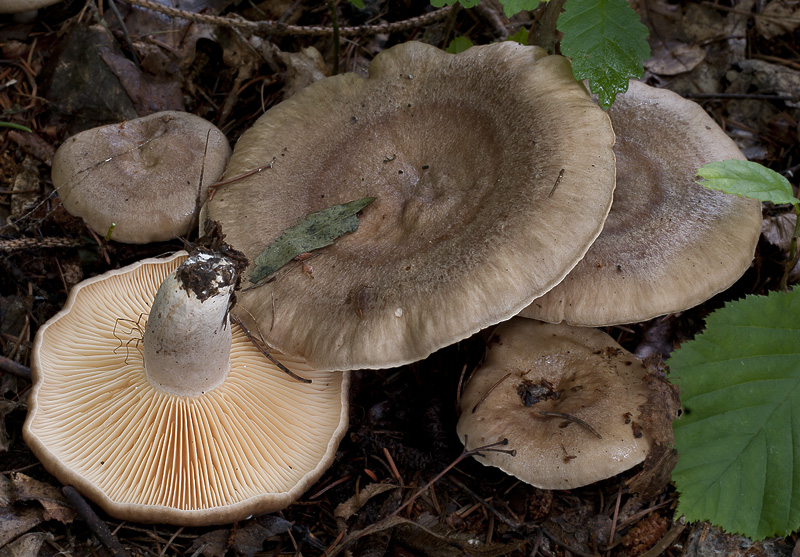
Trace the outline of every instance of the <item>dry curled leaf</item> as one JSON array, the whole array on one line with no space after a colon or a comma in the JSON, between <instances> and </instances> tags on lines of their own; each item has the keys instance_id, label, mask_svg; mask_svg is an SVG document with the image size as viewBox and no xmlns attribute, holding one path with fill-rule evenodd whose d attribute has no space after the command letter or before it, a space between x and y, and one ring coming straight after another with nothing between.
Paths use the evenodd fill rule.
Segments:
<instances>
[{"instance_id":1,"label":"dry curled leaf","mask_svg":"<svg viewBox=\"0 0 800 557\"><path fill-rule=\"evenodd\" d=\"M353 496L346 501L338 505L334 511L334 517L346 520L350 519L355 513L373 497L399 487L393 484L379 483L372 483L363 488L358 494Z\"/></svg>"},{"instance_id":2,"label":"dry curled leaf","mask_svg":"<svg viewBox=\"0 0 800 557\"><path fill-rule=\"evenodd\" d=\"M758 33L766 39L772 39L778 36L793 32L800 24L800 0L771 0L764 8L759 17L756 18L756 29Z\"/></svg>"},{"instance_id":3,"label":"dry curled leaf","mask_svg":"<svg viewBox=\"0 0 800 557\"><path fill-rule=\"evenodd\" d=\"M14 473L12 478L15 500L20 501L37 501L44 509L43 520L49 520L54 519L66 524L72 522L75 517L76 513L69 505L61 491L56 487L39 481L20 473Z\"/></svg>"}]
</instances>

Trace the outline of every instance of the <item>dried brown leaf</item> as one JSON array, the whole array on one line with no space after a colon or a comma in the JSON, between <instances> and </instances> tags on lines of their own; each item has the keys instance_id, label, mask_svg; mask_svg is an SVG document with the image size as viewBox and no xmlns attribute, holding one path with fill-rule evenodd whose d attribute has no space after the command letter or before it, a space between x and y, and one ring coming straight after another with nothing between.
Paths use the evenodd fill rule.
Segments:
<instances>
[{"instance_id":1,"label":"dried brown leaf","mask_svg":"<svg viewBox=\"0 0 800 557\"><path fill-rule=\"evenodd\" d=\"M644 62L645 69L658 75L671 76L691 71L701 63L706 58L706 52L704 48L695 44L689 44L674 40L668 40L663 43L659 43L653 47L651 58Z\"/></svg>"},{"instance_id":2,"label":"dried brown leaf","mask_svg":"<svg viewBox=\"0 0 800 557\"><path fill-rule=\"evenodd\" d=\"M373 497L399 487L397 485L382 483L372 483L363 488L358 494L353 496L346 501L338 505L334 511L334 517L346 520L350 519L356 512Z\"/></svg>"},{"instance_id":3,"label":"dried brown leaf","mask_svg":"<svg viewBox=\"0 0 800 557\"><path fill-rule=\"evenodd\" d=\"M227 550L229 535L229 530L221 529L208 532L198 537L193 541L188 553L197 557L224 557Z\"/></svg>"},{"instance_id":4,"label":"dried brown leaf","mask_svg":"<svg viewBox=\"0 0 800 557\"><path fill-rule=\"evenodd\" d=\"M458 532L439 522L438 518L428 513L423 513L414 522L408 521L398 525L395 531L395 538L401 540L406 545L430 557L459 557L465 555L469 555L473 557L495 557L509 554L525 545L525 540L519 540L508 543L485 543L474 533Z\"/></svg>"},{"instance_id":5,"label":"dried brown leaf","mask_svg":"<svg viewBox=\"0 0 800 557\"><path fill-rule=\"evenodd\" d=\"M9 450L11 441L5 426L5 418L9 413L18 408L25 407L23 403L16 401L4 399L0 399L0 452L5 452Z\"/></svg>"},{"instance_id":6,"label":"dried brown leaf","mask_svg":"<svg viewBox=\"0 0 800 557\"><path fill-rule=\"evenodd\" d=\"M44 521L42 509L34 508L24 508L20 509L7 507L2 507L0 510L0 547L2 547Z\"/></svg>"},{"instance_id":7,"label":"dried brown leaf","mask_svg":"<svg viewBox=\"0 0 800 557\"><path fill-rule=\"evenodd\" d=\"M14 494L17 501L36 501L41 504L44 509L43 520L55 519L64 524L72 522L76 515L75 511L71 508L61 491L57 487L41 482L21 473L14 473L12 478Z\"/></svg>"},{"instance_id":8,"label":"dried brown leaf","mask_svg":"<svg viewBox=\"0 0 800 557\"><path fill-rule=\"evenodd\" d=\"M761 17L756 17L756 31L766 39L772 39L778 36L793 32L800 24L800 0L773 0L766 5L761 13Z\"/></svg>"},{"instance_id":9,"label":"dried brown leaf","mask_svg":"<svg viewBox=\"0 0 800 557\"><path fill-rule=\"evenodd\" d=\"M24 535L0 549L0 557L26 557L38 555L41 547L45 541L54 539L52 533L36 532L24 534Z\"/></svg>"}]
</instances>

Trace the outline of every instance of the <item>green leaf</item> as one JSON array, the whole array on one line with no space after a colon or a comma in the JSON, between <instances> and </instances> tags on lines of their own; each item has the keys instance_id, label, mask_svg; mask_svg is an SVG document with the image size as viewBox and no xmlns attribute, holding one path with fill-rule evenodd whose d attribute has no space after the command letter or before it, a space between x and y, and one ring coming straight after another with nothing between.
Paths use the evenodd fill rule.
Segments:
<instances>
[{"instance_id":1,"label":"green leaf","mask_svg":"<svg viewBox=\"0 0 800 557\"><path fill-rule=\"evenodd\" d=\"M357 213L374 201L375 197L369 197L347 203L333 206L323 210L309 214L298 224L284 230L281 236L263 250L255 260L255 267L249 278L251 283L256 283L275 272L297 256L332 244L336 238L355 231L359 225Z\"/></svg>"},{"instance_id":2,"label":"green leaf","mask_svg":"<svg viewBox=\"0 0 800 557\"><path fill-rule=\"evenodd\" d=\"M557 22L557 29L564 34L561 44L562 55L572 58L573 72L577 80L589 79L591 91L598 95L600 105L607 109L612 105L617 94L627 91L629 78L640 78L643 74L642 61L650 57L650 49L647 42L648 30L639 20L636 13L625 0L568 0Z\"/></svg>"},{"instance_id":3,"label":"green leaf","mask_svg":"<svg viewBox=\"0 0 800 557\"><path fill-rule=\"evenodd\" d=\"M513 41L523 45L528 45L529 31L524 28L520 28L515 34L509 36L506 40L509 41Z\"/></svg>"},{"instance_id":4,"label":"green leaf","mask_svg":"<svg viewBox=\"0 0 800 557\"><path fill-rule=\"evenodd\" d=\"M446 5L453 5L457 2L461 4L463 7L468 9L477 6L480 2L480 0L430 0L431 5L438 8L444 7Z\"/></svg>"},{"instance_id":5,"label":"green leaf","mask_svg":"<svg viewBox=\"0 0 800 557\"><path fill-rule=\"evenodd\" d=\"M675 443L681 457L673 473L673 480L680 493L677 514L684 514L689 521L707 520L727 531L758 539L776 535L785 536L800 527L800 288L790 292L748 297L728 304L708 317L706 331L691 341L684 344L670 357L671 381L680 387L685 412L681 419L673 423Z\"/></svg>"},{"instance_id":6,"label":"green leaf","mask_svg":"<svg viewBox=\"0 0 800 557\"><path fill-rule=\"evenodd\" d=\"M539 0L500 0L506 17L510 18L522 11L533 11L539 4ZM526 45L527 43L521 43Z\"/></svg>"},{"instance_id":7,"label":"green leaf","mask_svg":"<svg viewBox=\"0 0 800 557\"><path fill-rule=\"evenodd\" d=\"M700 168L697 173L703 180L698 182L705 187L740 196L756 199L762 202L768 201L777 204L789 204L798 205L800 201L794 196L791 185L785 177L755 162L743 160L726 160L708 163Z\"/></svg>"},{"instance_id":8,"label":"green leaf","mask_svg":"<svg viewBox=\"0 0 800 557\"><path fill-rule=\"evenodd\" d=\"M365 7L363 0L349 0L350 3L354 6L359 9L364 9Z\"/></svg>"},{"instance_id":9,"label":"green leaf","mask_svg":"<svg viewBox=\"0 0 800 557\"><path fill-rule=\"evenodd\" d=\"M451 40L445 50L449 53L453 54L457 54L466 50L473 46L473 42L469 38L462 36L458 36Z\"/></svg>"}]
</instances>

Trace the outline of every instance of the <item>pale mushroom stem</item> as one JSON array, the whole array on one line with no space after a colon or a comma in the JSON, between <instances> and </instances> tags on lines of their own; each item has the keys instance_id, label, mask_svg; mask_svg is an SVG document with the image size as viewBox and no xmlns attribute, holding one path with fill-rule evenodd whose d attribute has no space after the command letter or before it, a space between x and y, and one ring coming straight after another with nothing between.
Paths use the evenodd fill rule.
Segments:
<instances>
[{"instance_id":1,"label":"pale mushroom stem","mask_svg":"<svg viewBox=\"0 0 800 557\"><path fill-rule=\"evenodd\" d=\"M162 391L176 396L201 396L223 383L230 368L230 355L232 340L228 310L236 276L234 264L226 258L205 253L191 256L162 282L150 311L143 339L143 355L146 374L151 384Z\"/></svg>"}]
</instances>

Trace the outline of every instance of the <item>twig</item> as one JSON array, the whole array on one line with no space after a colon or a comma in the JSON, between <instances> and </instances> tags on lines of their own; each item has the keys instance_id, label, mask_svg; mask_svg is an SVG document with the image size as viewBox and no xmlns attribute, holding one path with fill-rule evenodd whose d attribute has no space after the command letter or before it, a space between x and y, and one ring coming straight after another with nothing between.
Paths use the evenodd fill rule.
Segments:
<instances>
[{"instance_id":1,"label":"twig","mask_svg":"<svg viewBox=\"0 0 800 557\"><path fill-rule=\"evenodd\" d=\"M271 20L265 21L251 21L237 18L195 13L163 5L151 0L123 0L127 3L161 13L170 16L207 24L233 28L245 29L258 34L311 36L325 36L332 35L334 31L332 27L322 26L308 26L288 25L280 21ZM422 27L446 17L453 8L449 6L410 19L388 23L346 27L339 27L340 36L371 35L399 32L418 27Z\"/></svg>"},{"instance_id":2,"label":"twig","mask_svg":"<svg viewBox=\"0 0 800 557\"><path fill-rule=\"evenodd\" d=\"M248 177L261 172L267 169L271 169L276 161L276 157L273 157L272 162L234 177L233 178L212 184L207 187L207 191L210 191L209 197L208 201L212 200L214 195L219 187L233 183L234 183Z\"/></svg>"},{"instance_id":3,"label":"twig","mask_svg":"<svg viewBox=\"0 0 800 557\"><path fill-rule=\"evenodd\" d=\"M117 8L115 0L108 0L108 3L121 28L124 39L130 52L130 57L137 69L142 70L138 59L137 52L134 47L125 23L124 19Z\"/></svg>"},{"instance_id":4,"label":"twig","mask_svg":"<svg viewBox=\"0 0 800 557\"><path fill-rule=\"evenodd\" d=\"M474 414L477 410L480 405L484 402L495 388L496 388L504 381L513 374L509 372L490 387L486 393L474 406L471 412Z\"/></svg>"},{"instance_id":5,"label":"twig","mask_svg":"<svg viewBox=\"0 0 800 557\"><path fill-rule=\"evenodd\" d=\"M8 240L0 239L0 252L9 252L28 249L57 248L68 248L81 246L85 243L80 240L69 238L54 237L34 238L23 237Z\"/></svg>"},{"instance_id":6,"label":"twig","mask_svg":"<svg viewBox=\"0 0 800 557\"><path fill-rule=\"evenodd\" d=\"M483 498L472 490L459 480L453 477L448 477L446 479L457 486L481 504L495 516L517 533L524 534L524 524L515 520L508 518L496 509Z\"/></svg>"},{"instance_id":7,"label":"twig","mask_svg":"<svg viewBox=\"0 0 800 557\"><path fill-rule=\"evenodd\" d=\"M640 556L643 557L656 557L663 554L675 541L680 535L686 527L686 523L682 515L677 522L657 544L645 553Z\"/></svg>"},{"instance_id":8,"label":"twig","mask_svg":"<svg viewBox=\"0 0 800 557\"><path fill-rule=\"evenodd\" d=\"M333 33L332 42L333 40L333 60L332 75L337 75L339 72L340 44L340 32L339 28L337 8L335 0L327 0L327 5L330 13Z\"/></svg>"},{"instance_id":9,"label":"twig","mask_svg":"<svg viewBox=\"0 0 800 557\"><path fill-rule=\"evenodd\" d=\"M599 439L602 439L602 436L589 424L583 420L569 414L559 412L540 411L538 414L545 417L555 417L562 418L582 426L592 433L595 436Z\"/></svg>"},{"instance_id":10,"label":"twig","mask_svg":"<svg viewBox=\"0 0 800 557\"><path fill-rule=\"evenodd\" d=\"M297 381L304 383L312 383L312 380L303 378L297 375L272 356L251 333L249 330L238 317L231 315L230 317L231 321L238 325L252 343L265 357L282 371Z\"/></svg>"},{"instance_id":11,"label":"twig","mask_svg":"<svg viewBox=\"0 0 800 557\"><path fill-rule=\"evenodd\" d=\"M387 448L383 446L383 452L385 456L393 474L397 479L401 487L404 487L404 482L397 468L393 458L391 454Z\"/></svg>"},{"instance_id":12,"label":"twig","mask_svg":"<svg viewBox=\"0 0 800 557\"><path fill-rule=\"evenodd\" d=\"M468 457L473 455L482 456L481 451L501 452L515 456L517 451L511 450L498 449L499 446L505 446L509 443L507 438L497 442L470 450L466 449L468 438L465 434L464 443L465 447L461 454L450 464L425 485L416 492L404 503L388 516L391 517L396 516L414 501L432 485L440 479L459 463Z\"/></svg>"},{"instance_id":13,"label":"twig","mask_svg":"<svg viewBox=\"0 0 800 557\"><path fill-rule=\"evenodd\" d=\"M683 97L690 99L738 99L761 100L797 101L800 96L796 95L759 94L757 93L686 93Z\"/></svg>"},{"instance_id":14,"label":"twig","mask_svg":"<svg viewBox=\"0 0 800 557\"><path fill-rule=\"evenodd\" d=\"M622 483L620 483L619 486L613 515L609 537L609 541L613 542L617 529L617 523L619 516L619 512L621 503L622 489Z\"/></svg>"},{"instance_id":15,"label":"twig","mask_svg":"<svg viewBox=\"0 0 800 557\"><path fill-rule=\"evenodd\" d=\"M565 549L570 552L582 557L597 557L596 555L584 552L578 549L573 547L565 542L557 538L551 533L547 530L543 528L541 530L551 541Z\"/></svg>"},{"instance_id":16,"label":"twig","mask_svg":"<svg viewBox=\"0 0 800 557\"><path fill-rule=\"evenodd\" d=\"M62 491L69 502L84 522L86 522L91 531L96 535L98 539L111 553L115 557L130 557L130 554L113 535L105 524L97 515L77 490L71 486L63 486Z\"/></svg>"},{"instance_id":17,"label":"twig","mask_svg":"<svg viewBox=\"0 0 800 557\"><path fill-rule=\"evenodd\" d=\"M32 378L31 369L4 356L0 356L0 371L11 374L17 377L25 380L32 383Z\"/></svg>"}]
</instances>

